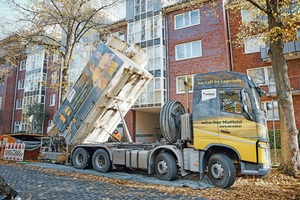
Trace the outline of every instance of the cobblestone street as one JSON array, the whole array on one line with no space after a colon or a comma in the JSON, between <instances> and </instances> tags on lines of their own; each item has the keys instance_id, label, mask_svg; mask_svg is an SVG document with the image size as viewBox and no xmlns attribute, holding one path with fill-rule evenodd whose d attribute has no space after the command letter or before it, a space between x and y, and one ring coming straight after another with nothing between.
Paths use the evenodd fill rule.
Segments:
<instances>
[{"instance_id":1,"label":"cobblestone street","mask_svg":"<svg viewBox=\"0 0 300 200\"><path fill-rule=\"evenodd\" d=\"M0 173L7 183L18 192L22 200L25 199L111 199L115 200L120 199L192 199L190 198L199 199L204 199L206 198L193 197L185 195L174 195L161 192L151 189L152 190L147 189L130 187L111 184L98 181L82 179L72 177L53 175L52 173L42 172L38 170L25 167L2 165L0 165Z\"/></svg>"}]
</instances>

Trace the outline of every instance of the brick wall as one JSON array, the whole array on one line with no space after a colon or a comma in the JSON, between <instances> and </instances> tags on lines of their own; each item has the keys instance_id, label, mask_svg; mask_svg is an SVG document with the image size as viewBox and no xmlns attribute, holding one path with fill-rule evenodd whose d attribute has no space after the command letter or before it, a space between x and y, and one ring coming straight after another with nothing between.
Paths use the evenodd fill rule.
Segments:
<instances>
[{"instance_id":1,"label":"brick wall","mask_svg":"<svg viewBox=\"0 0 300 200\"><path fill-rule=\"evenodd\" d=\"M260 52L255 53L245 54L244 46L241 46L234 44L232 46L232 52L233 68L235 72L247 74L247 69L271 66L271 62L267 62L265 63L261 62ZM241 12L239 11L235 14L229 12L230 24L230 29L232 41L237 40L236 35L238 32L239 25L241 21ZM294 76L300 75L300 59L295 59L293 60L288 60L289 66L288 70L288 74L290 78ZM293 95L294 108L297 128L300 129L300 106L299 108L300 99L299 95ZM266 101L277 100L277 97L267 97L263 96L260 101ZM268 120L268 128L273 130L273 122ZM279 121L277 120L275 121L276 129L279 129ZM292 82L296 87L297 81L296 83ZM298 85L300 82L298 79ZM294 79L289 80L295 81Z\"/></svg>"},{"instance_id":2,"label":"brick wall","mask_svg":"<svg viewBox=\"0 0 300 200\"><path fill-rule=\"evenodd\" d=\"M11 132L11 129L13 125L12 122L13 112L15 87L17 68L10 65L10 63L5 63L7 64L1 67L6 68L11 67L10 74L6 74L4 83L0 87L0 96L2 96L2 118L3 122L0 126L0 134L7 134Z\"/></svg>"},{"instance_id":3,"label":"brick wall","mask_svg":"<svg viewBox=\"0 0 300 200\"><path fill-rule=\"evenodd\" d=\"M168 48L167 52L169 57L169 94L170 92L169 100L177 100L185 104L185 94L176 94L176 77L178 76L195 74L216 71L230 71L229 53L228 49L226 23L223 12L223 8L220 0L215 2L220 6L212 8L210 3L204 3L203 6L197 8L200 12L200 24L193 26L174 30L174 16L178 14L190 11L189 9L184 9L178 10L168 13L166 22L168 31L167 36ZM175 59L175 45L194 41L201 40L202 52L202 56L200 57L177 61ZM193 95L191 92L189 96L191 108L192 111L192 101ZM216 9L216 13L210 12L212 9Z\"/></svg>"},{"instance_id":4,"label":"brick wall","mask_svg":"<svg viewBox=\"0 0 300 200\"><path fill-rule=\"evenodd\" d=\"M128 129L130 134L133 141L135 142L136 140L135 135L136 137L136 111L132 110L129 110L125 117L124 118ZM123 127L123 132L125 135L125 131Z\"/></svg>"}]
</instances>

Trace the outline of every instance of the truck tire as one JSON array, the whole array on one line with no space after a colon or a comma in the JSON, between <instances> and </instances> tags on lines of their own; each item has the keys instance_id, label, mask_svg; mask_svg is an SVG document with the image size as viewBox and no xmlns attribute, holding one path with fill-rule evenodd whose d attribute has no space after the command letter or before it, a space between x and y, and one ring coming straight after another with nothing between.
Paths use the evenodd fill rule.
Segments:
<instances>
[{"instance_id":1,"label":"truck tire","mask_svg":"<svg viewBox=\"0 0 300 200\"><path fill-rule=\"evenodd\" d=\"M232 161L227 155L221 154L214 154L209 158L208 165L208 173L211 181L217 186L221 188L227 188L234 184L236 176L236 171L234 165Z\"/></svg>"},{"instance_id":2,"label":"truck tire","mask_svg":"<svg viewBox=\"0 0 300 200\"><path fill-rule=\"evenodd\" d=\"M171 154L167 153L161 153L156 157L155 162L155 169L157 178L164 180L171 181L176 179L177 171L178 171L177 168L176 162L174 158Z\"/></svg>"},{"instance_id":3,"label":"truck tire","mask_svg":"<svg viewBox=\"0 0 300 200\"><path fill-rule=\"evenodd\" d=\"M77 148L73 153L72 158L72 162L74 167L78 169L83 169L89 166L90 166L91 156L90 152L87 150L83 148Z\"/></svg>"},{"instance_id":4,"label":"truck tire","mask_svg":"<svg viewBox=\"0 0 300 200\"><path fill-rule=\"evenodd\" d=\"M92 159L92 163L94 170L98 171L99 172L105 173L109 171L111 167L111 161L109 156L107 152L103 149L98 149L98 150L94 152Z\"/></svg>"}]
</instances>

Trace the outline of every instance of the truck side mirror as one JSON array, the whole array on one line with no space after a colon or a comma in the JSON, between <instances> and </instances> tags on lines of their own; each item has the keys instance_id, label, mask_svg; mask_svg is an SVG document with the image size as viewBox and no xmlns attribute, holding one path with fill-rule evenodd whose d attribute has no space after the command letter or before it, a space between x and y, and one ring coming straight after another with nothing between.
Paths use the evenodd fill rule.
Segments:
<instances>
[{"instance_id":1,"label":"truck side mirror","mask_svg":"<svg viewBox=\"0 0 300 200\"><path fill-rule=\"evenodd\" d=\"M245 90L244 88L240 90L239 93L239 100L241 103L241 110L243 114L244 117L249 120L253 120L253 119L250 113L249 112L246 101Z\"/></svg>"},{"instance_id":2,"label":"truck side mirror","mask_svg":"<svg viewBox=\"0 0 300 200\"><path fill-rule=\"evenodd\" d=\"M253 120L252 116L251 115L248 110L247 106L243 104L241 104L241 110L244 117L249 120Z\"/></svg>"}]
</instances>

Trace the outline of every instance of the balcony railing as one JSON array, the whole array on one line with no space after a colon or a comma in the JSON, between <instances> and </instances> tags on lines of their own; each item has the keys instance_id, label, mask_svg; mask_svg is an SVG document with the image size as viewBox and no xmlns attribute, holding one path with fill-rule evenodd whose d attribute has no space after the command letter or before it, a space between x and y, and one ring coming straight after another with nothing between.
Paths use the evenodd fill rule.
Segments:
<instances>
[{"instance_id":1,"label":"balcony railing","mask_svg":"<svg viewBox=\"0 0 300 200\"><path fill-rule=\"evenodd\" d=\"M291 86L292 92L293 95L300 94L300 75L296 75L298 76L293 76L289 77L290 82ZM276 96L276 87L274 82L268 82L265 84L261 85L261 87L265 92L266 90L267 96Z\"/></svg>"},{"instance_id":2,"label":"balcony railing","mask_svg":"<svg viewBox=\"0 0 300 200\"><path fill-rule=\"evenodd\" d=\"M297 41L293 41L285 43L284 44L284 54L287 60L295 59L296 58L300 58L300 41L296 40ZM270 62L270 57L268 56L268 52L270 48L269 46L264 46L266 47L261 47L260 51L261 55L261 61L264 62ZM289 55L289 53L292 53L292 56Z\"/></svg>"}]
</instances>

